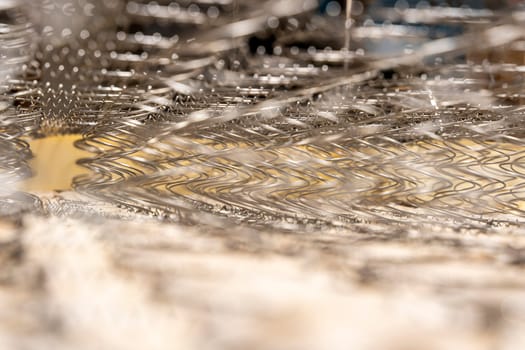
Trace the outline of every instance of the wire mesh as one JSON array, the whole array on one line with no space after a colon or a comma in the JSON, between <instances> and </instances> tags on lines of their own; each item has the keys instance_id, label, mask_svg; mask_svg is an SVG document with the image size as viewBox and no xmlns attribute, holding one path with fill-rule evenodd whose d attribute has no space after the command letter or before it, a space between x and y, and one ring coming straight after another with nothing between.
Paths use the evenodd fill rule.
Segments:
<instances>
[{"instance_id":1,"label":"wire mesh","mask_svg":"<svg viewBox=\"0 0 525 350\"><path fill-rule=\"evenodd\" d=\"M393 225L419 225L437 223L458 227L485 227L498 224L521 224L525 208L524 177L523 112L523 12L518 8L471 10L447 7L398 9L377 6L366 11L382 25L362 15L350 29L351 47L345 47L345 18L319 15L315 1L216 1L154 2L131 1L42 3L43 9L67 18L55 25L53 16L35 20L23 2L15 2L8 15L17 22L0 27L0 46L10 49L4 65L2 117L3 126L0 162L5 171L19 179L29 175L25 161L31 155L23 137L37 137L65 133L80 133L83 137L75 145L92 153L94 157L77 161L92 172L74 179L75 190L124 207L172 220L198 221L200 214L259 225L286 227L297 225L330 225L343 227L374 223Z\"/></svg>"}]
</instances>

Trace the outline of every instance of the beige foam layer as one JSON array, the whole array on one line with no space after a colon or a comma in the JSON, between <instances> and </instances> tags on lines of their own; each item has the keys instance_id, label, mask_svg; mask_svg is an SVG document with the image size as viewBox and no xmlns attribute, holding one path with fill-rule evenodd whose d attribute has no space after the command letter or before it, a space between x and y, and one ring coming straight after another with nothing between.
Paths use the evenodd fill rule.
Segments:
<instances>
[{"instance_id":1,"label":"beige foam layer","mask_svg":"<svg viewBox=\"0 0 525 350\"><path fill-rule=\"evenodd\" d=\"M34 157L29 162L34 175L20 184L21 190L29 192L42 192L58 190L66 190L71 189L72 181L75 176L88 173L88 170L75 163L79 159L93 156L92 154L74 147L74 142L82 137L73 133L72 135L60 135L28 140L32 152Z\"/></svg>"}]
</instances>

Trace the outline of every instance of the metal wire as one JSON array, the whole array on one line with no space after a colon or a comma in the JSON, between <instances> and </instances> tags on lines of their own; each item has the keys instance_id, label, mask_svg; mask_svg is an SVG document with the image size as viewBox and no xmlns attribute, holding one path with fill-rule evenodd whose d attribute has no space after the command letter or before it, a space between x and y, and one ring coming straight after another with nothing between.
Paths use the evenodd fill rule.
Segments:
<instances>
[{"instance_id":1,"label":"metal wire","mask_svg":"<svg viewBox=\"0 0 525 350\"><path fill-rule=\"evenodd\" d=\"M22 171L9 157L24 155L27 149L20 136L76 132L84 136L76 145L92 153L94 158L78 160L92 173L75 179L74 189L130 209L176 220L196 220L194 214L204 213L258 225L308 224L345 226L378 223L393 225L418 225L440 221L445 225L486 227L495 223L521 224L525 207L523 188L524 143L521 123L524 71L522 63L502 58L500 64L475 59L479 52L504 47L502 51L521 58L520 38L525 35L518 10L505 12L445 10L436 14L423 9L406 12L399 21L425 23L456 23L460 33L445 34L421 27L379 25L367 23L371 36L358 26L352 30L354 48L343 48L344 19L327 19L314 14L315 4L303 1L265 1L260 2L210 1L153 2L121 1L112 7L115 20L104 16L95 29L71 30L58 38L39 35L19 71L6 79L4 120L27 119L27 125L11 122L2 147L1 161L11 171ZM380 44L395 37L403 41L402 49L382 50ZM392 12L383 8L380 16L390 18ZM10 26L10 36L21 30Z\"/></svg>"}]
</instances>

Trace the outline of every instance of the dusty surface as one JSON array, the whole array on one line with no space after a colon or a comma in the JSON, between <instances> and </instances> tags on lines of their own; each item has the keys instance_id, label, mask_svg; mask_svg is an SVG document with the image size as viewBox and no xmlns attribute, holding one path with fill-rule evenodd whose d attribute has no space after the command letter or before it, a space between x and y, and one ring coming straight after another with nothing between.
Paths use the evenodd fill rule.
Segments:
<instances>
[{"instance_id":1,"label":"dusty surface","mask_svg":"<svg viewBox=\"0 0 525 350\"><path fill-rule=\"evenodd\" d=\"M518 228L492 228L483 234L472 230L453 230L435 226L403 229L368 226L361 233L328 229L315 232L276 232L233 226L226 230L214 224L194 227L163 223L148 218L136 218L132 221L106 218L66 218L52 215L48 217L27 216L19 223L2 221L0 231L0 349L400 349L519 349L525 342L525 282L523 278L525 259L525 231ZM60 195L48 200L49 209Z\"/></svg>"}]
</instances>

